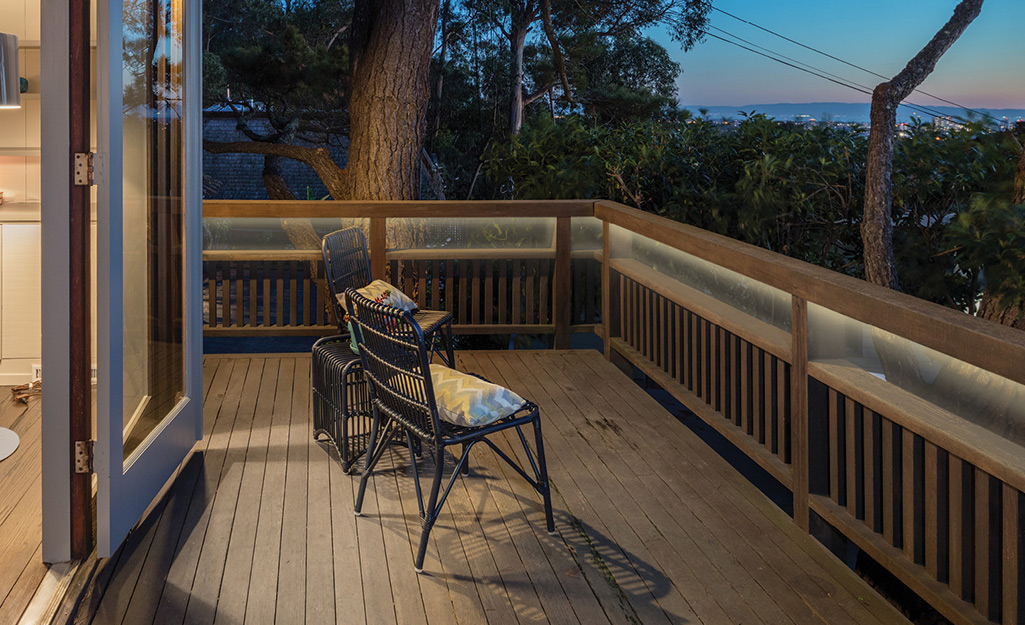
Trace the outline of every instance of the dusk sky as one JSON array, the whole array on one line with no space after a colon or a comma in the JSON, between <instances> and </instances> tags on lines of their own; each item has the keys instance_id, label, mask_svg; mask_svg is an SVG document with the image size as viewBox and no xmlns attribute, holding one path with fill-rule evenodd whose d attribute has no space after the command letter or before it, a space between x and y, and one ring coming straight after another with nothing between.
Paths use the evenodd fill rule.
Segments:
<instances>
[{"instance_id":1,"label":"dusk sky","mask_svg":"<svg viewBox=\"0 0 1025 625\"><path fill-rule=\"evenodd\" d=\"M800 42L889 77L899 72L951 16L957 0L786 0L777 3L760 0L713 0L713 6ZM970 107L1025 108L1025 38L1021 27L1025 22L1025 0L986 0L979 16L940 61L921 89ZM654 34L684 70L678 81L679 100L683 106L825 101L868 102L869 97L709 37L686 54L663 34ZM714 10L710 13L711 25L770 49L871 88L883 80L813 53ZM937 101L917 93L907 100L922 105L938 105Z\"/></svg>"}]
</instances>

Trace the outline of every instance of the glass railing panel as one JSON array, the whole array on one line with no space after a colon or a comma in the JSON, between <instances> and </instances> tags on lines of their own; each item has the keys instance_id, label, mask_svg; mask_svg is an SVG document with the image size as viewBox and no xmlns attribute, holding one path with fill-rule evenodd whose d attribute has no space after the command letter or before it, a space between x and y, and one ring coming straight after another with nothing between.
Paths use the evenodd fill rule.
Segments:
<instances>
[{"instance_id":1,"label":"glass railing panel","mask_svg":"<svg viewBox=\"0 0 1025 625\"><path fill-rule=\"evenodd\" d=\"M613 225L610 229L610 254L612 259L630 259L654 270L672 280L680 283L752 317L787 332L791 331L791 296L785 292L626 229Z\"/></svg>"},{"instance_id":2,"label":"glass railing panel","mask_svg":"<svg viewBox=\"0 0 1025 625\"><path fill-rule=\"evenodd\" d=\"M279 218L233 218L204 218L204 250L275 250L320 249L320 240L327 234L339 229L355 226L362 227L369 241L369 219L312 218L283 219Z\"/></svg>"},{"instance_id":3,"label":"glass railing panel","mask_svg":"<svg viewBox=\"0 0 1025 625\"><path fill-rule=\"evenodd\" d=\"M460 218L392 218L388 220L387 246L389 251L417 249L494 249L513 250L536 249L553 249L556 219L552 218ZM502 258L499 253L492 258Z\"/></svg>"},{"instance_id":4,"label":"glass railing panel","mask_svg":"<svg viewBox=\"0 0 1025 625\"><path fill-rule=\"evenodd\" d=\"M1025 447L1025 386L909 340L858 321L818 305L810 304L808 309L809 335L809 360L855 368L871 374L946 411L998 434Z\"/></svg>"}]
</instances>

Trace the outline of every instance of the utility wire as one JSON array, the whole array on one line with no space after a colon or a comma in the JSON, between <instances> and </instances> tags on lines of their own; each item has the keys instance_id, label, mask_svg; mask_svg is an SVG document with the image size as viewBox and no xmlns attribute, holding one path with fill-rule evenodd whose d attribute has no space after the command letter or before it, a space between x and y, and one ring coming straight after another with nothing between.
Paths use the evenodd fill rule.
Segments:
<instances>
[{"instance_id":1,"label":"utility wire","mask_svg":"<svg viewBox=\"0 0 1025 625\"><path fill-rule=\"evenodd\" d=\"M781 39L846 65L887 81L891 78L813 47L805 44L767 28L714 6L711 9L743 23L747 24ZM942 102L971 112L999 123L999 119L983 111L977 110L919 89L914 89L914 91ZM940 115L947 118L947 115Z\"/></svg>"},{"instance_id":2,"label":"utility wire","mask_svg":"<svg viewBox=\"0 0 1025 625\"><path fill-rule=\"evenodd\" d=\"M755 49L703 29L704 34L713 38L738 47L782 64L848 88L872 96L872 91L865 87L834 77L813 69L808 69L799 65ZM943 117L952 117L913 103L901 103L899 105L927 115Z\"/></svg>"},{"instance_id":3,"label":"utility wire","mask_svg":"<svg viewBox=\"0 0 1025 625\"><path fill-rule=\"evenodd\" d=\"M767 58L777 57L800 65L823 77L829 77L840 81L850 87L856 87L860 92L872 94L872 88L837 75L812 65L808 64L752 42L717 27L710 27L725 35L772 55ZM914 103L902 104L937 117L957 117L962 121L968 121L957 116L949 116L938 110L922 105Z\"/></svg>"}]
</instances>

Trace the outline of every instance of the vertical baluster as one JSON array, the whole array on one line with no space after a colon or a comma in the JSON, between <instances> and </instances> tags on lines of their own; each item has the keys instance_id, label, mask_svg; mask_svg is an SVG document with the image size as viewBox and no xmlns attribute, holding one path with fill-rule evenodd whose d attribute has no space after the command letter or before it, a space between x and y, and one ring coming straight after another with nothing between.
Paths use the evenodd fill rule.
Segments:
<instances>
[{"instance_id":1,"label":"vertical baluster","mask_svg":"<svg viewBox=\"0 0 1025 625\"><path fill-rule=\"evenodd\" d=\"M440 270L440 264L438 260L433 260L431 263L431 285L431 304L430 308L433 310L438 310L440 305L440 298L443 282Z\"/></svg>"},{"instance_id":2,"label":"vertical baluster","mask_svg":"<svg viewBox=\"0 0 1025 625\"><path fill-rule=\"evenodd\" d=\"M727 369L728 355L729 333L724 327L717 327L717 354L718 364L716 377L717 397L717 404L714 408L725 417L727 402L727 390L728 386Z\"/></svg>"},{"instance_id":3,"label":"vertical baluster","mask_svg":"<svg viewBox=\"0 0 1025 625\"><path fill-rule=\"evenodd\" d=\"M750 345L746 340L741 342L740 367L741 400L740 407L740 426L742 431L746 432L750 431L751 422L750 389Z\"/></svg>"},{"instance_id":4,"label":"vertical baluster","mask_svg":"<svg viewBox=\"0 0 1025 625\"><path fill-rule=\"evenodd\" d=\"M867 408L862 409L862 460L864 480L863 494L864 500L864 518L866 523L872 530L876 531L875 519L876 515L875 498L876 494L875 483L877 478L876 465L878 452L876 443L875 414Z\"/></svg>"},{"instance_id":5,"label":"vertical baluster","mask_svg":"<svg viewBox=\"0 0 1025 625\"><path fill-rule=\"evenodd\" d=\"M298 269L296 261L289 261L288 265L289 277L289 325L296 327L300 325L297 305L298 297Z\"/></svg>"},{"instance_id":6,"label":"vertical baluster","mask_svg":"<svg viewBox=\"0 0 1025 625\"><path fill-rule=\"evenodd\" d=\"M540 264L539 287L539 309L538 322L543 324L554 322L550 309L552 281L550 279L550 274L552 266L548 259L542 259Z\"/></svg>"},{"instance_id":7,"label":"vertical baluster","mask_svg":"<svg viewBox=\"0 0 1025 625\"><path fill-rule=\"evenodd\" d=\"M528 260L526 264L526 276L525 280L526 302L526 318L525 322L530 325L537 323L536 319L535 302L535 287L536 283L535 276L535 269L538 262L534 260Z\"/></svg>"},{"instance_id":8,"label":"vertical baluster","mask_svg":"<svg viewBox=\"0 0 1025 625\"><path fill-rule=\"evenodd\" d=\"M471 277L472 289L472 308L471 323L476 324L482 323L481 312L481 289L482 285L481 266L481 261L477 259L472 261L472 273Z\"/></svg>"},{"instance_id":9,"label":"vertical baluster","mask_svg":"<svg viewBox=\"0 0 1025 625\"><path fill-rule=\"evenodd\" d=\"M1002 501L1002 532L1003 536L1002 563L1002 622L1008 624L1021 622L1022 595L1023 591L1022 584L1022 521L1021 492L1005 483L1001 485L1003 490Z\"/></svg>"},{"instance_id":10,"label":"vertical baluster","mask_svg":"<svg viewBox=\"0 0 1025 625\"><path fill-rule=\"evenodd\" d=\"M212 328L217 326L217 296L216 263L213 261L205 261L205 265L207 288L207 327Z\"/></svg>"},{"instance_id":11,"label":"vertical baluster","mask_svg":"<svg viewBox=\"0 0 1025 625\"><path fill-rule=\"evenodd\" d=\"M975 567L974 575L975 585L975 606L982 615L988 616L990 611L990 594L989 590L990 576L990 509L991 503L990 476L981 469L975 468L975 486L974 490L975 500L974 513L975 547L974 551Z\"/></svg>"},{"instance_id":12,"label":"vertical baluster","mask_svg":"<svg viewBox=\"0 0 1025 625\"><path fill-rule=\"evenodd\" d=\"M835 503L840 504L842 500L840 486L840 461L839 438L839 397L837 391L830 388L828 392L828 409L827 413L829 444L830 496Z\"/></svg>"},{"instance_id":13,"label":"vertical baluster","mask_svg":"<svg viewBox=\"0 0 1025 625\"><path fill-rule=\"evenodd\" d=\"M856 445L857 433L856 402L847 396L844 403L845 411L844 423L845 427L845 453L846 499L847 509L851 516L857 518L858 506L857 486L858 480L858 460L859 456Z\"/></svg>"},{"instance_id":14,"label":"vertical baluster","mask_svg":"<svg viewBox=\"0 0 1025 625\"><path fill-rule=\"evenodd\" d=\"M417 304L420 309L428 309L427 278L427 261L420 259L414 260L414 270L416 275L417 289Z\"/></svg>"},{"instance_id":15,"label":"vertical baluster","mask_svg":"<svg viewBox=\"0 0 1025 625\"><path fill-rule=\"evenodd\" d=\"M964 579L964 528L965 492L964 487L966 466L960 458L950 455L948 459L948 511L949 541L948 545L949 561L949 586L955 595L962 598L965 596Z\"/></svg>"},{"instance_id":16,"label":"vertical baluster","mask_svg":"<svg viewBox=\"0 0 1025 625\"><path fill-rule=\"evenodd\" d=\"M686 338L684 328L686 311L679 306L674 306L674 340L676 344L676 364L675 379L682 385L686 386Z\"/></svg>"},{"instance_id":17,"label":"vertical baluster","mask_svg":"<svg viewBox=\"0 0 1025 625\"><path fill-rule=\"evenodd\" d=\"M247 266L247 273L249 278L248 283L248 294L249 314L247 326L252 327L257 326L258 319L257 312L258 307L257 266L255 262L250 261Z\"/></svg>"},{"instance_id":18,"label":"vertical baluster","mask_svg":"<svg viewBox=\"0 0 1025 625\"><path fill-rule=\"evenodd\" d=\"M896 524L894 478L895 473L894 452L894 426L891 420L883 419L881 423L881 489L882 493L881 504L883 508L883 535L887 543L892 546L896 546Z\"/></svg>"},{"instance_id":19,"label":"vertical baluster","mask_svg":"<svg viewBox=\"0 0 1025 625\"><path fill-rule=\"evenodd\" d=\"M924 444L924 494L925 498L924 521L924 555L926 572L934 579L939 579L938 546L938 500L939 496L938 481L938 475L939 471L938 462L939 449L933 444L927 441Z\"/></svg>"},{"instance_id":20,"label":"vertical baluster","mask_svg":"<svg viewBox=\"0 0 1025 625\"><path fill-rule=\"evenodd\" d=\"M519 259L514 259L512 263L511 289L510 298L510 309L511 323L516 324L522 323L522 299L521 280L522 264Z\"/></svg>"},{"instance_id":21,"label":"vertical baluster","mask_svg":"<svg viewBox=\"0 0 1025 625\"><path fill-rule=\"evenodd\" d=\"M903 429L901 438L902 450L901 462L902 472L902 549L908 560L915 561L915 534L914 461L914 434L907 429Z\"/></svg>"},{"instance_id":22,"label":"vertical baluster","mask_svg":"<svg viewBox=\"0 0 1025 625\"><path fill-rule=\"evenodd\" d=\"M491 260L486 260L484 263L484 315L483 323L487 324L494 324L493 314L494 310L494 289L493 278L494 262Z\"/></svg>"},{"instance_id":23,"label":"vertical baluster","mask_svg":"<svg viewBox=\"0 0 1025 625\"><path fill-rule=\"evenodd\" d=\"M458 308L458 319L460 324L466 324L468 319L470 304L469 300L468 275L470 268L470 260L464 260L455 261L458 267L459 279L459 288L457 304Z\"/></svg>"},{"instance_id":24,"label":"vertical baluster","mask_svg":"<svg viewBox=\"0 0 1025 625\"><path fill-rule=\"evenodd\" d=\"M499 279L498 282L499 296L498 300L499 312L499 323L504 325L509 323L508 297L508 280L507 275L510 262L507 260L499 260L497 263Z\"/></svg>"}]
</instances>

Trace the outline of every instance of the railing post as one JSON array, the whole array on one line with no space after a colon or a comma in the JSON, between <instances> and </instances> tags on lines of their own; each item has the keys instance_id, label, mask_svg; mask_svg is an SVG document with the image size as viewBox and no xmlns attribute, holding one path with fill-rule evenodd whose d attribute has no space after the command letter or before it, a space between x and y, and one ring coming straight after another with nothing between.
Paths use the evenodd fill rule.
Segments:
<instances>
[{"instance_id":1,"label":"railing post","mask_svg":"<svg viewBox=\"0 0 1025 625\"><path fill-rule=\"evenodd\" d=\"M375 279L385 280L386 276L386 251L387 229L387 221L385 217L370 217L370 244L371 276Z\"/></svg>"},{"instance_id":2,"label":"railing post","mask_svg":"<svg viewBox=\"0 0 1025 625\"><path fill-rule=\"evenodd\" d=\"M603 245L601 282L602 318L603 347L606 360L611 360L611 295L610 290L611 286L610 275L610 228L608 220L602 220L602 237Z\"/></svg>"},{"instance_id":3,"label":"railing post","mask_svg":"<svg viewBox=\"0 0 1025 625\"><path fill-rule=\"evenodd\" d=\"M555 241L556 253L554 272L554 300L553 321L555 326L554 349L569 349L572 293L571 268L571 217L557 217Z\"/></svg>"},{"instance_id":4,"label":"railing post","mask_svg":"<svg viewBox=\"0 0 1025 625\"><path fill-rule=\"evenodd\" d=\"M791 441L793 480L793 508L795 524L807 532L810 526L809 511L809 432L807 302L794 294L792 298L791 400Z\"/></svg>"}]
</instances>

